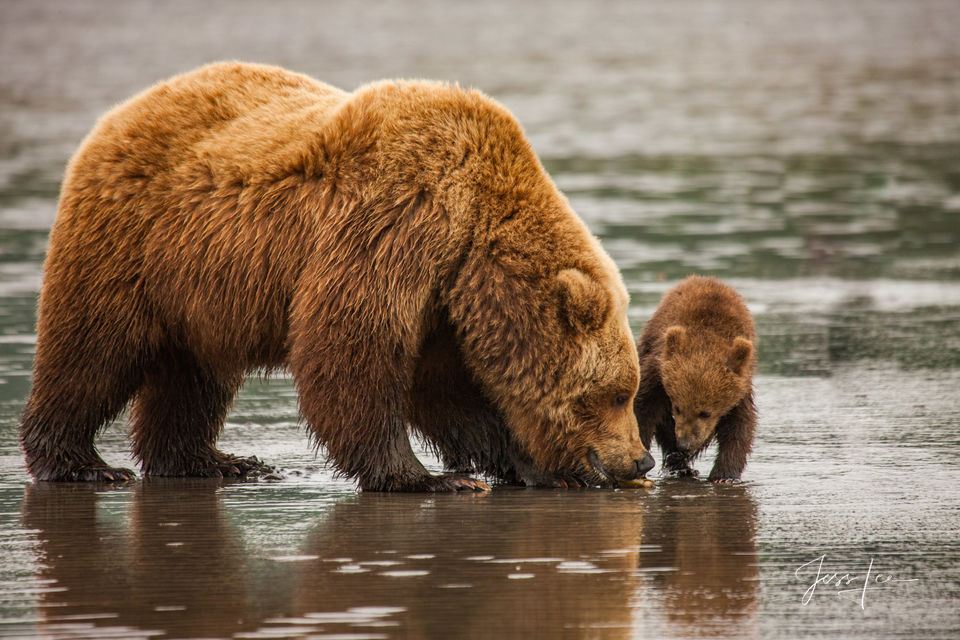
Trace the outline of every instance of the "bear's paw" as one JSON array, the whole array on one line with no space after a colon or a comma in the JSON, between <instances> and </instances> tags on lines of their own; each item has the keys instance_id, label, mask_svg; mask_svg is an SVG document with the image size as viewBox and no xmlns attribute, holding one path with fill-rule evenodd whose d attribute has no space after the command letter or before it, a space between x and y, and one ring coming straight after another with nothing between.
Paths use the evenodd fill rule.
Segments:
<instances>
[{"instance_id":1,"label":"bear's paw","mask_svg":"<svg viewBox=\"0 0 960 640\"><path fill-rule=\"evenodd\" d=\"M39 480L66 482L125 483L132 482L137 478L134 471L126 468L112 467L104 465L82 465L49 473L38 472L34 475Z\"/></svg>"}]
</instances>

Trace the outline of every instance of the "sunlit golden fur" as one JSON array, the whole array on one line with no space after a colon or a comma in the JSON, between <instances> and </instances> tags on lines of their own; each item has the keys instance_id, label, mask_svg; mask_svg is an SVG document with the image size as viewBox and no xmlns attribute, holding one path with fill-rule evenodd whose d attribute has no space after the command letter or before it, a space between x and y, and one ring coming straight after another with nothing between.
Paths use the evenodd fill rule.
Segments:
<instances>
[{"instance_id":1,"label":"sunlit golden fur","mask_svg":"<svg viewBox=\"0 0 960 640\"><path fill-rule=\"evenodd\" d=\"M642 438L648 447L654 434L664 453L664 467L683 473L690 472L689 464L716 436L719 446L718 458L711 474L713 480L738 480L751 449L756 417L752 396L752 378L756 365L755 332L751 316L740 296L730 287L713 278L690 276L666 294L641 336L639 347L642 381L635 406Z\"/></svg>"},{"instance_id":2,"label":"sunlit golden fur","mask_svg":"<svg viewBox=\"0 0 960 640\"><path fill-rule=\"evenodd\" d=\"M160 83L104 115L69 164L52 233L40 303L34 383L24 414L21 439L31 473L42 479L98 479L129 476L129 471L108 469L94 449L94 435L132 399L132 447L145 475L216 475L235 472L243 461L214 449L227 409L246 372L288 367L294 376L304 420L337 468L368 489L431 490L463 487L428 475L409 447L407 427L420 432L453 464L535 482L584 469L587 453L595 452L606 471L620 478L636 475L634 461L646 457L629 404L639 382L637 355L626 320L627 293L615 266L546 174L515 119L506 109L477 91L431 82L379 82L349 93L275 67L223 62Z\"/></svg>"}]
</instances>

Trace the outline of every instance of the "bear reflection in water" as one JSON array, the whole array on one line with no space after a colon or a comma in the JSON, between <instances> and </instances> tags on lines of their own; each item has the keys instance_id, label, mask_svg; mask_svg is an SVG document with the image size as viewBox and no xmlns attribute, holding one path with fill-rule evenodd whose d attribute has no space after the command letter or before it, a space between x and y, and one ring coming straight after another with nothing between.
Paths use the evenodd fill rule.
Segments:
<instances>
[{"instance_id":1,"label":"bear reflection in water","mask_svg":"<svg viewBox=\"0 0 960 640\"><path fill-rule=\"evenodd\" d=\"M98 493L93 486L35 484L26 488L24 525L35 530L45 562L38 578L52 589L39 595L38 611L45 631L55 632L64 617L90 622L98 634L161 631L169 635L225 636L273 632L293 624L303 633L375 633L388 637L561 636L586 632L609 638L634 637L639 631L661 635L688 634L704 629L720 635L745 636L755 632L758 593L755 532L756 506L747 488L667 479L640 501L635 491L589 491L546 493L506 489L486 495L356 495L333 505L300 543L291 535L291 549L277 553L277 539L258 536L249 523L275 514L244 511L244 526L219 495L223 480L155 480L136 485L129 513L121 500L127 492Z\"/></svg>"},{"instance_id":2,"label":"bear reflection in water","mask_svg":"<svg viewBox=\"0 0 960 640\"><path fill-rule=\"evenodd\" d=\"M85 483L34 483L26 488L23 510L24 528L36 529L44 562L39 579L60 590L42 595L37 611L45 630L55 635L65 616L75 624L89 619L99 631L90 637L125 637L141 635L127 630L162 631L175 636L223 637L248 628L277 610L285 599L282 580L272 584L270 590L254 591L249 566L238 531L227 523L217 492L222 482L196 479L153 479L137 484L130 508L113 498L124 499L126 492L103 492L103 487Z\"/></svg>"}]
</instances>

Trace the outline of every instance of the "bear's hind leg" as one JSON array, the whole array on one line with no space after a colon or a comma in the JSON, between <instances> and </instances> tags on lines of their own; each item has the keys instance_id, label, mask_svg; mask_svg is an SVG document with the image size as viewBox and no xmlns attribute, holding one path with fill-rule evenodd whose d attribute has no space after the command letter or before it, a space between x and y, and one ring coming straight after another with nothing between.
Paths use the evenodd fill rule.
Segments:
<instances>
[{"instance_id":1,"label":"bear's hind leg","mask_svg":"<svg viewBox=\"0 0 960 640\"><path fill-rule=\"evenodd\" d=\"M109 340L95 331L85 331L87 325L74 319L67 329L52 322L61 316L54 313L41 314L32 388L21 418L20 440L29 472L39 481L91 481L124 482L136 477L131 469L109 467L96 450L95 439L99 432L122 411L139 386L141 379L133 347L121 340Z\"/></svg>"},{"instance_id":2,"label":"bear's hind leg","mask_svg":"<svg viewBox=\"0 0 960 640\"><path fill-rule=\"evenodd\" d=\"M101 458L94 444L98 433L121 412L139 384L136 374L125 368L109 371L110 367L62 370L48 373L42 365L36 367L33 386L22 416L20 440L25 456L27 469L36 479L44 481L121 482L132 480L135 476L131 469L111 467Z\"/></svg>"},{"instance_id":3,"label":"bear's hind leg","mask_svg":"<svg viewBox=\"0 0 960 640\"><path fill-rule=\"evenodd\" d=\"M134 455L140 462L143 475L150 476L227 477L244 475L263 466L257 458L242 458L223 453L214 446L221 431L228 408L242 381L242 373L219 374L198 364L192 356L182 353L164 353L146 373L144 383L133 406L131 426L131 436Z\"/></svg>"}]
</instances>

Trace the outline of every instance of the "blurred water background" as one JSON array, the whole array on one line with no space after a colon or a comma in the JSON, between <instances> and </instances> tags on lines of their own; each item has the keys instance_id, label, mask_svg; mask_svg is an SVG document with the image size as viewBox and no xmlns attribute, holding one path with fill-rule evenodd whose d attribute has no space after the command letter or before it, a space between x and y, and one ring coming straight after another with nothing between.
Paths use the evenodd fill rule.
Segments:
<instances>
[{"instance_id":1,"label":"blurred water background","mask_svg":"<svg viewBox=\"0 0 960 640\"><path fill-rule=\"evenodd\" d=\"M279 637L956 638L960 632L960 114L960 3L945 1L772 0L532 2L383 1L360 3L224 0L118 1L2 0L0 18L0 636L64 638ZM156 80L220 58L280 64L347 89L387 76L444 79L481 88L515 112L551 174L620 266L632 296L631 323L638 333L665 289L692 271L717 275L740 289L756 317L760 348L757 449L738 487L663 479L650 491L548 491L499 489L486 496L360 495L315 457L297 419L295 395L288 379L250 380L236 402L220 444L228 452L257 455L288 470L280 482L145 481L123 488L30 483L16 440L17 415L28 392L41 267L65 162L101 112ZM108 462L130 466L122 421L105 432L100 447ZM814 584L818 568L838 579Z\"/></svg>"}]
</instances>

